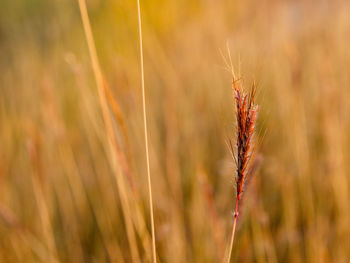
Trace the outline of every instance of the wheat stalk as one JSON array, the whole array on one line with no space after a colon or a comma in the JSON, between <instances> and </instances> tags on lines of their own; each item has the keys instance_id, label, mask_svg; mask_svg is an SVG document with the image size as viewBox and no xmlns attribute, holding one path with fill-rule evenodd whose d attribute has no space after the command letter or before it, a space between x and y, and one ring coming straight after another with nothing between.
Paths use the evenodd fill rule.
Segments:
<instances>
[{"instance_id":1,"label":"wheat stalk","mask_svg":"<svg viewBox=\"0 0 350 263\"><path fill-rule=\"evenodd\" d=\"M227 263L230 262L235 233L236 226L238 215L239 201L241 198L246 177L247 177L247 168L252 155L252 151L251 148L258 108L254 103L255 90L256 89L254 84L249 94L246 94L243 90L239 80L233 74L233 92L236 105L237 133L236 143L237 149L236 155L230 140L230 146L231 152L236 164L236 201L232 231L227 259Z\"/></svg>"}]
</instances>

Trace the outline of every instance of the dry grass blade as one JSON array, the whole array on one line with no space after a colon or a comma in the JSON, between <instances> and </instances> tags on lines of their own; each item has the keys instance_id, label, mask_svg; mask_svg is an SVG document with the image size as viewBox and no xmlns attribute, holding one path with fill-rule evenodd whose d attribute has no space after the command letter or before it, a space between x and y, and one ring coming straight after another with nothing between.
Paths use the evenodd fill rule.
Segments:
<instances>
[{"instance_id":1,"label":"dry grass blade","mask_svg":"<svg viewBox=\"0 0 350 263\"><path fill-rule=\"evenodd\" d=\"M123 213L126 226L128 241L130 245L132 260L134 262L140 262L140 258L137 246L136 238L131 214L131 210L127 194L126 186L121 174L120 168L117 162L118 155L116 152L116 141L111 118L108 107L106 96L104 90L104 81L101 69L99 63L96 50L89 19L85 0L78 0L82 20L92 64L93 69L96 81L101 108L106 130L108 142L108 148L110 161L112 166L119 191Z\"/></svg>"},{"instance_id":2,"label":"dry grass blade","mask_svg":"<svg viewBox=\"0 0 350 263\"><path fill-rule=\"evenodd\" d=\"M156 255L155 231L154 220L153 206L152 189L150 170L149 153L148 145L148 141L147 118L146 109L145 94L144 71L143 55L142 32L141 17L140 2L141 1L137 0L138 16L139 39L140 45L140 57L141 77L142 93L143 109L144 131L145 143L145 147L147 166L148 191L149 193L150 214L151 220L152 242L152 246L153 262L157 262Z\"/></svg>"}]
</instances>

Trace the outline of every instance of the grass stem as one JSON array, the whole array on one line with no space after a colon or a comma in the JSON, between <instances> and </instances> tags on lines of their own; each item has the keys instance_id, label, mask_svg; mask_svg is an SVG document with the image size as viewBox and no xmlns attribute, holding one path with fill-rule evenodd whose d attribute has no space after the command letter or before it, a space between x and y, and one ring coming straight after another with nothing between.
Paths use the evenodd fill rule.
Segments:
<instances>
[{"instance_id":1,"label":"grass stem","mask_svg":"<svg viewBox=\"0 0 350 263\"><path fill-rule=\"evenodd\" d=\"M109 155L110 161L119 192L127 233L128 240L131 252L132 262L140 262L140 258L138 250L131 212L126 186L122 176L120 167L117 161L117 154L115 148L117 143L114 132L112 120L109 111L106 95L104 89L104 81L102 71L99 63L89 18L85 0L78 0L83 26L91 59L92 67L94 72L102 114L104 120L107 137Z\"/></svg>"},{"instance_id":2,"label":"grass stem","mask_svg":"<svg viewBox=\"0 0 350 263\"><path fill-rule=\"evenodd\" d=\"M229 248L229 253L227 259L227 263L230 263L232 251L233 245L235 234L236 225L238 216L238 198L237 198L236 203L236 205L235 209L233 225L232 230L230 243Z\"/></svg>"},{"instance_id":3,"label":"grass stem","mask_svg":"<svg viewBox=\"0 0 350 263\"><path fill-rule=\"evenodd\" d=\"M148 185L149 199L151 223L152 241L152 248L153 262L156 263L157 259L156 258L156 251L155 234L154 217L153 208L152 187L150 171L149 151L148 144L148 140L147 117L146 110L145 89L144 72L143 51L142 34L141 13L140 2L141 1L137 0L138 16L139 41L140 45L140 58L141 76L142 94L143 110L144 130L145 144L145 148L147 167L147 175Z\"/></svg>"}]
</instances>

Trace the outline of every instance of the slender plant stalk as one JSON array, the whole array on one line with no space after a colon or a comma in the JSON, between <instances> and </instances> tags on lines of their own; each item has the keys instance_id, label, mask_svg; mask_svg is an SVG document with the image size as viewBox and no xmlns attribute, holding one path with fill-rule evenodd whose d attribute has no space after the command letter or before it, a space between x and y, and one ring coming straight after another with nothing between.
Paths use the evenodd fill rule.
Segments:
<instances>
[{"instance_id":1,"label":"slender plant stalk","mask_svg":"<svg viewBox=\"0 0 350 263\"><path fill-rule=\"evenodd\" d=\"M90 23L85 0L78 0L82 20L85 34L86 37L92 65L95 77L101 107L107 135L110 160L112 167L119 191L126 229L129 245L130 245L132 261L135 262L140 262L140 258L138 250L134 228L132 222L131 210L127 194L127 191L125 183L122 177L120 168L117 162L117 154L115 150L116 142L112 121L109 111L106 96L104 90L104 81L97 54Z\"/></svg>"},{"instance_id":2,"label":"slender plant stalk","mask_svg":"<svg viewBox=\"0 0 350 263\"><path fill-rule=\"evenodd\" d=\"M144 70L143 53L142 30L141 17L140 2L141 1L137 0L138 16L139 41L140 43L140 56L141 78L142 92L143 110L144 130L145 144L145 148L147 167L148 190L149 194L150 216L151 221L152 241L152 249L153 261L154 263L157 261L156 254L155 232L153 207L152 188L150 170L149 151L148 144L148 140L147 119L146 108L145 93Z\"/></svg>"},{"instance_id":3,"label":"slender plant stalk","mask_svg":"<svg viewBox=\"0 0 350 263\"><path fill-rule=\"evenodd\" d=\"M227 260L227 263L229 263L231 259L231 257L233 245L235 234L236 225L238 216L238 198L236 201L236 205L235 209L233 225L232 230L230 242L229 248L229 252Z\"/></svg>"}]
</instances>

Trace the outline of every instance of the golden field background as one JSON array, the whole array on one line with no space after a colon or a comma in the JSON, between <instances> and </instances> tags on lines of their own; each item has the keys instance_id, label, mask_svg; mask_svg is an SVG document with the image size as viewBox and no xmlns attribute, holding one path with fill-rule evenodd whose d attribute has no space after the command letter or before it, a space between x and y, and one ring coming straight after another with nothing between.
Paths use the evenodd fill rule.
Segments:
<instances>
[{"instance_id":1,"label":"golden field background","mask_svg":"<svg viewBox=\"0 0 350 263\"><path fill-rule=\"evenodd\" d=\"M258 171L251 180L244 195L233 249L232 262L350 262L350 168L350 3L346 1L271 1L187 0L167 1L141 0L144 41L145 78L157 251L159 262L222 262L231 229L235 196L234 187L235 166L225 142L229 138L233 138L235 121L231 85L231 75L225 64L229 48L236 70L241 64L241 74L247 87L254 79L258 84L259 111L257 129L258 158L262 161ZM77 1L61 0L2 0L0 10L0 262L132 262L132 253L143 262L151 262L151 241L142 112L141 83L136 0L86 0L101 67L109 89L108 101L119 148L116 158L111 158L89 55ZM129 216L123 217L123 204L127 204ZM117 175L112 168L114 161L120 169ZM130 246L130 233L136 239Z\"/></svg>"}]
</instances>

